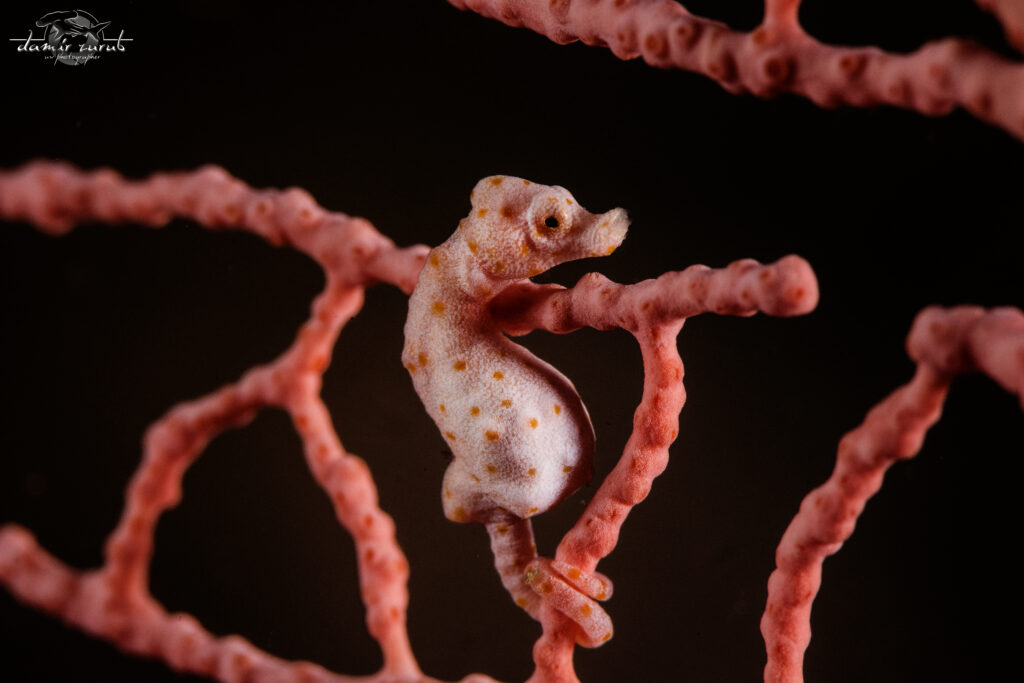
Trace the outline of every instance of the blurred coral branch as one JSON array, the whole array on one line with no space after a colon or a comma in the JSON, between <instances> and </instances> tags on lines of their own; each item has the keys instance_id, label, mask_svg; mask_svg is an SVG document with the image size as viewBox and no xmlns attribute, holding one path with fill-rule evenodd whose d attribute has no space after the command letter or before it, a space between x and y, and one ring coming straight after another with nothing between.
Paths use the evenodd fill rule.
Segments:
<instances>
[{"instance_id":1,"label":"blurred coral branch","mask_svg":"<svg viewBox=\"0 0 1024 683\"><path fill-rule=\"evenodd\" d=\"M677 68L710 76L733 94L747 92L767 98L784 92L805 96L821 107L893 105L929 115L944 115L959 105L978 118L997 125L1019 139L1024 139L1024 63L1007 60L973 42L951 37L927 43L911 54L896 54L873 47L846 47L823 44L805 32L798 20L799 0L766 0L763 23L751 32L736 31L719 22L692 15L679 3L668 0L449 0L452 4L511 25L530 28L561 44L580 40L589 45L607 46L621 59L641 58L659 68ZM992 11L1004 27L1009 41L1019 49L1024 48L1024 5L1014 0L978 0L978 4Z\"/></svg>"}]
</instances>

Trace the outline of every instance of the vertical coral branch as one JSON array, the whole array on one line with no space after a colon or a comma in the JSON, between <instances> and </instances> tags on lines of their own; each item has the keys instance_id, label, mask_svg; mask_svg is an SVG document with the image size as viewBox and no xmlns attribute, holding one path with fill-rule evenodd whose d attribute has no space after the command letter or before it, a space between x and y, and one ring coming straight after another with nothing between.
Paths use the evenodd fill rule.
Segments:
<instances>
[{"instance_id":1,"label":"vertical coral branch","mask_svg":"<svg viewBox=\"0 0 1024 683\"><path fill-rule=\"evenodd\" d=\"M800 0L765 0L764 24L769 25L775 24L792 26L798 24L798 16L800 4Z\"/></svg>"},{"instance_id":2,"label":"vertical coral branch","mask_svg":"<svg viewBox=\"0 0 1024 683\"><path fill-rule=\"evenodd\" d=\"M914 457L920 449L927 431L938 419L952 378L962 372L981 370L1024 401L1024 314L1014 309L996 309L988 313L974 306L949 309L928 308L917 317L907 340L908 351L918 368L912 380L873 408L860 426L846 435L840 443L835 468L827 482L806 497L785 533L776 553L777 568L769 579L767 605L760 625L769 654L764 679L768 683L802 683L802 658L810 640L810 610L820 585L823 559L839 550L852 531L868 499L880 488L886 470L898 460Z\"/></svg>"}]
</instances>

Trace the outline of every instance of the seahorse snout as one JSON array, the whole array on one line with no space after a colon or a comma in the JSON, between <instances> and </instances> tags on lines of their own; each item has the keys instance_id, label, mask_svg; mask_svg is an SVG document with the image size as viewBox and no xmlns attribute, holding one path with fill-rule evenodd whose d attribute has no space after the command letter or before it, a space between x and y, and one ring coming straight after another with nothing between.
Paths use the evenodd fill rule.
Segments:
<instances>
[{"instance_id":1,"label":"seahorse snout","mask_svg":"<svg viewBox=\"0 0 1024 683\"><path fill-rule=\"evenodd\" d=\"M612 253L624 240L628 230L629 222L628 216L625 210L621 208L616 208L603 214L596 216L592 229L594 245L590 255L597 256L603 256Z\"/></svg>"}]
</instances>

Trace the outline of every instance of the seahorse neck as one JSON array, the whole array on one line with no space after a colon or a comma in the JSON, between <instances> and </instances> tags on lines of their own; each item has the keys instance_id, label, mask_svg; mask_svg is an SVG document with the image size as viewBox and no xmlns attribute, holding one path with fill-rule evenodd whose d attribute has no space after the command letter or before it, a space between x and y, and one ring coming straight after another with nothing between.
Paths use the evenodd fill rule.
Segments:
<instances>
[{"instance_id":1,"label":"seahorse neck","mask_svg":"<svg viewBox=\"0 0 1024 683\"><path fill-rule=\"evenodd\" d=\"M451 289L451 294L456 294L474 304L483 307L501 291L510 285L512 281L494 277L485 272L480 264L480 259L468 243L457 234L445 244L449 253L452 277L446 281L444 286Z\"/></svg>"}]
</instances>

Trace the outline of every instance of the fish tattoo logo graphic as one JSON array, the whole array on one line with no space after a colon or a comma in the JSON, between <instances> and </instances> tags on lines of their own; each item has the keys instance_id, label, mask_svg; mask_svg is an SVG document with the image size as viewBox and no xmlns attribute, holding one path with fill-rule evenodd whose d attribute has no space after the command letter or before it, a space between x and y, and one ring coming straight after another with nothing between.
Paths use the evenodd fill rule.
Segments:
<instances>
[{"instance_id":1,"label":"fish tattoo logo graphic","mask_svg":"<svg viewBox=\"0 0 1024 683\"><path fill-rule=\"evenodd\" d=\"M65 64L80 65L88 61L95 48L103 42L103 31L111 22L100 22L91 14L83 10L59 11L47 13L36 21L36 26L45 29L45 40L55 51L57 61Z\"/></svg>"}]
</instances>

